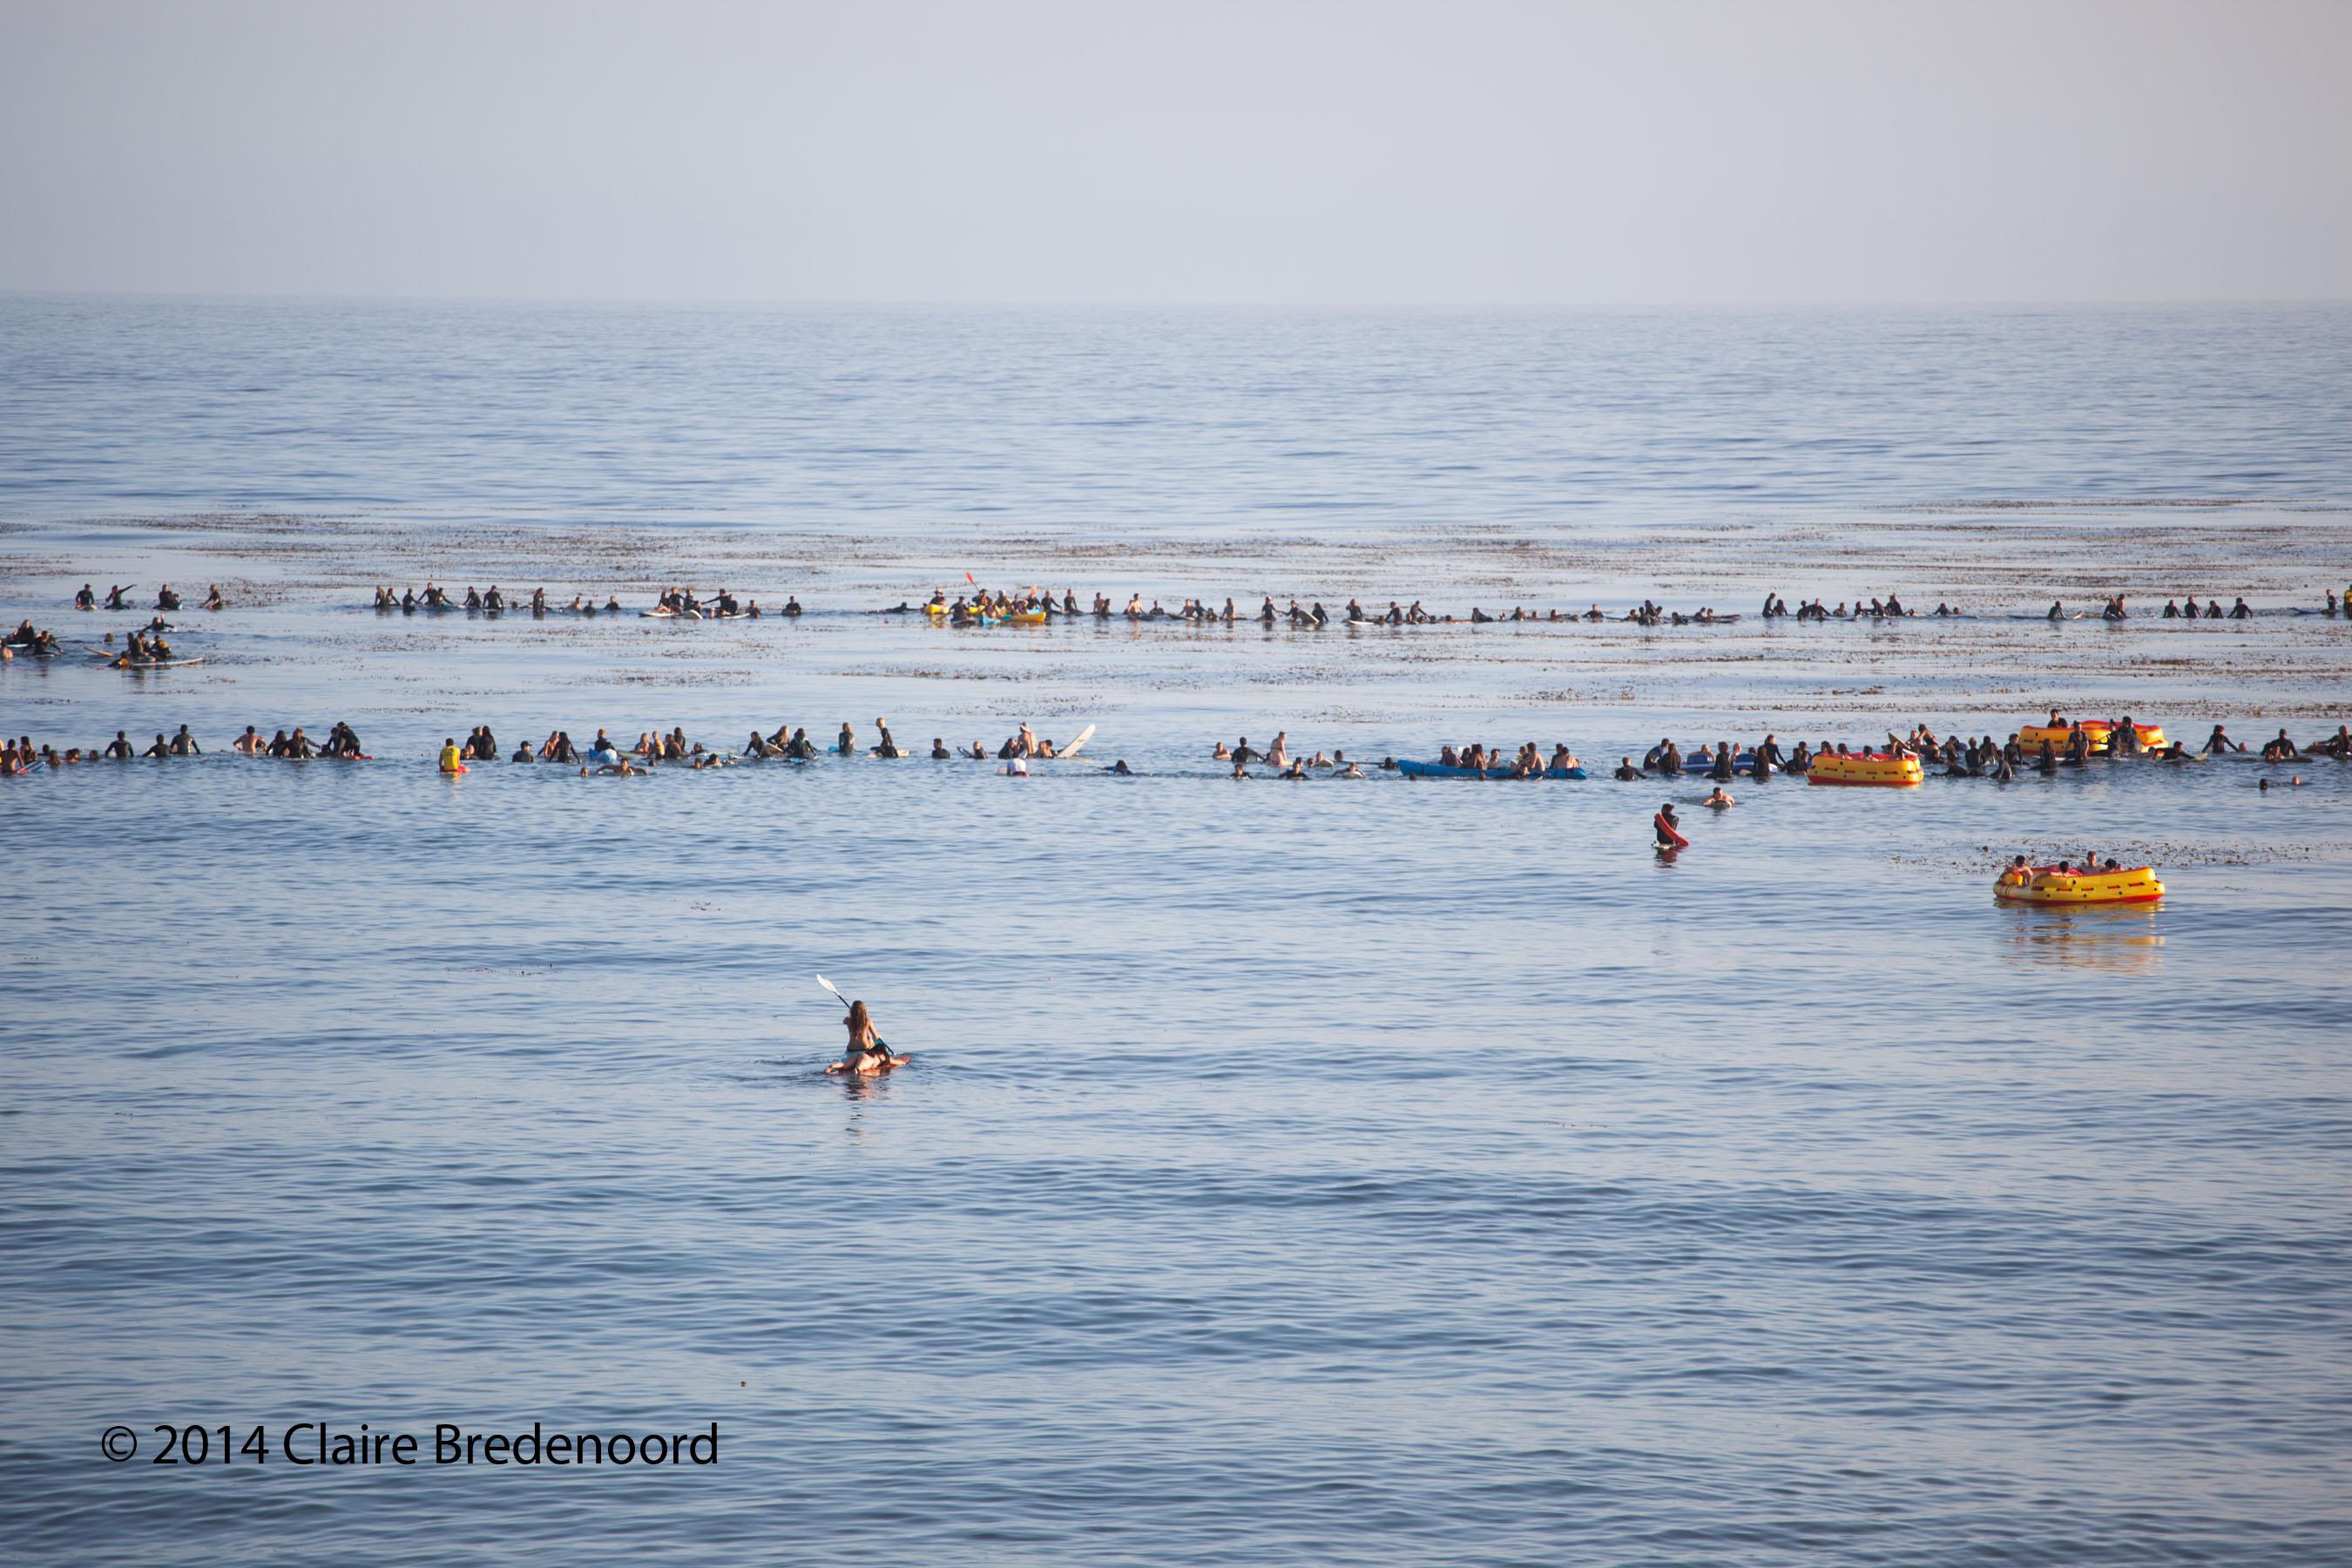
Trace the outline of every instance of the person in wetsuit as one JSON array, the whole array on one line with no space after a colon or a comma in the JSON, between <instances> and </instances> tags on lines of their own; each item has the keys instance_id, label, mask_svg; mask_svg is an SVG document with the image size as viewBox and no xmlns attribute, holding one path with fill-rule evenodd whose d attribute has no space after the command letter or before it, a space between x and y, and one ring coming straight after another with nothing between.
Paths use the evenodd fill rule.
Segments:
<instances>
[{"instance_id":1,"label":"person in wetsuit","mask_svg":"<svg viewBox=\"0 0 2352 1568\"><path fill-rule=\"evenodd\" d=\"M1665 802L1654 817L1654 831L1657 847L1662 850L1676 850L1688 846L1688 841L1679 831L1679 822L1671 802Z\"/></svg>"}]
</instances>

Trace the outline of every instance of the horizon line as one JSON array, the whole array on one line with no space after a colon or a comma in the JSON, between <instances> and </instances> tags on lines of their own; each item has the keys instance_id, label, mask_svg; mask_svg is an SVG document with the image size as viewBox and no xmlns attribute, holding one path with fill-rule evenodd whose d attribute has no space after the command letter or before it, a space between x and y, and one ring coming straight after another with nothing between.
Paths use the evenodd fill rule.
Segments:
<instances>
[{"instance_id":1,"label":"horizon line","mask_svg":"<svg viewBox=\"0 0 2352 1568\"><path fill-rule=\"evenodd\" d=\"M1880 299L1679 300L1496 300L1087 299L1052 300L767 296L467 293L390 293L324 290L89 289L0 287L0 298L17 299L542 306L764 308L825 310L1165 310L1472 311L1549 310L1748 310L1947 309L2100 309L2348 305L2352 296L1894 297Z\"/></svg>"}]
</instances>

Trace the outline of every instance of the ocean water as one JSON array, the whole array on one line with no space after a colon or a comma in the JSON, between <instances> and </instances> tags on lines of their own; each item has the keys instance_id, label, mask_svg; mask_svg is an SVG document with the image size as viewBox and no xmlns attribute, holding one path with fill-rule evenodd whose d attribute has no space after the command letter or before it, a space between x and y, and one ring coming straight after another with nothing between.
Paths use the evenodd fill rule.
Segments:
<instances>
[{"instance_id":1,"label":"ocean water","mask_svg":"<svg viewBox=\"0 0 2352 1568\"><path fill-rule=\"evenodd\" d=\"M1553 316L786 311L18 300L0 302L0 611L102 646L145 618L66 608L81 581L228 584L228 611L176 616L195 667L130 677L84 655L0 665L0 730L65 746L189 725L212 754L0 780L5 1095L0 1097L0 1529L25 1560L1233 1563L2322 1563L2352 1561L2351 764L2127 763L1893 793L1737 782L1730 813L1698 809L1704 783L1232 782L1207 749L1242 734L1376 760L1467 740L1570 742L1597 773L1660 737L1867 740L1913 722L2002 735L2051 706L2312 741L2351 716L2352 621L2305 613L2347 574L2346 310ZM1292 632L1092 622L960 633L872 610L962 579L1110 592L1618 607L1644 595L1749 612L1718 628L1553 625ZM1014 781L988 763L857 759L595 780L537 764L434 774L442 735L684 728L717 746L789 720L818 738L882 715L905 744L1098 729L1085 755ZM708 1467L295 1466L281 1445L299 1422L394 1431L720 1432ZM808 604L798 622L377 616L367 585L425 577L622 595L686 579ZM1995 905L1992 865L2089 848L2158 865L2169 895L2155 909L2033 910ZM1965 598L1967 619L1797 627L1751 618L1760 591ZM866 1001L911 1068L872 1085L824 1077L842 1036L819 972ZM289 766L223 755L235 732L353 721L376 761ZM157 1465L158 1423L268 1433L269 1458ZM2261 607L2248 622L2161 622L2140 601L2192 587ZM2050 596L2130 592L2128 624L2041 619ZM1648 814L1672 797L1696 843L1673 863L1650 853Z\"/></svg>"}]
</instances>

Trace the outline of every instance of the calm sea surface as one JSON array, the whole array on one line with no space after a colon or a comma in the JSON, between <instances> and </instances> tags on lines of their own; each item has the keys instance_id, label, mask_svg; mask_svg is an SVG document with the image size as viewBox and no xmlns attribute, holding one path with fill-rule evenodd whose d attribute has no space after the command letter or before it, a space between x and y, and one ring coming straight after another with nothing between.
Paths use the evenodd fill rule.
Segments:
<instances>
[{"instance_id":1,"label":"calm sea surface","mask_svg":"<svg viewBox=\"0 0 2352 1568\"><path fill-rule=\"evenodd\" d=\"M1719 818L1685 785L1601 776L1660 737L1868 740L1915 722L2001 737L2050 705L2310 742L2352 715L2352 623L2307 612L2352 574L2352 310L1593 315L730 310L0 299L0 618L57 627L72 655L0 665L0 731L65 747L189 726L212 755L1 779L0 1540L26 1562L2079 1564L2352 1563L2352 764L2135 763L1887 793L1739 782ZM1321 634L1094 622L961 633L870 613L962 574L1102 592L1618 607L1643 595L1748 612L1734 626L1464 626ZM711 744L885 717L904 744L1098 730L1085 756L1013 781L984 763L856 759L603 780L501 763L440 779L432 748L486 721L504 742L681 726ZM721 1432L716 1466L292 1466L289 1426L404 1431ZM1276 732L1371 761L1461 741L1569 742L1596 767L1589 783L1230 782L1209 742ZM674 580L807 603L799 622L376 616L366 585L425 579L648 596ZM232 607L173 635L203 665L133 678L78 651L145 618L68 609L75 586L227 585ZM2171 891L2156 910L2014 910L1990 896L1998 860L2090 849L2158 865ZM1753 618L1762 591L1964 599L1969 619L1799 628ZM865 1000L913 1068L871 1086L824 1078L842 1035L819 971ZM347 719L378 761L297 766L224 755L233 734ZM156 1466L159 1423L268 1429L268 1459ZM2194 590L2263 609L2242 623L2147 620L2141 598ZM2128 591L2129 624L2042 620L2050 597ZM1680 802L1696 845L1670 865L1646 847L1659 800Z\"/></svg>"}]
</instances>

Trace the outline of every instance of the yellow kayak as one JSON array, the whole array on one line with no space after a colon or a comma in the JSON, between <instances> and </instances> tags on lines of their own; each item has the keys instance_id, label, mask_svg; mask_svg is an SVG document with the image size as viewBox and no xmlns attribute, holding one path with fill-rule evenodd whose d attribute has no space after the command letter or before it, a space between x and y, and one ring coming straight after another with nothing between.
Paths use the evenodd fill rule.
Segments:
<instances>
[{"instance_id":1,"label":"yellow kayak","mask_svg":"<svg viewBox=\"0 0 2352 1568\"><path fill-rule=\"evenodd\" d=\"M1994 887L1997 900L2040 904L2128 903L2152 902L2164 898L2166 889L2149 867L2095 872L2067 872L2052 866L2004 869Z\"/></svg>"},{"instance_id":2,"label":"yellow kayak","mask_svg":"<svg viewBox=\"0 0 2352 1568\"><path fill-rule=\"evenodd\" d=\"M1915 757L1880 753L1843 754L1834 752L1814 756L1809 763L1808 784L1899 787L1920 784L1924 776L1920 762Z\"/></svg>"}]
</instances>

